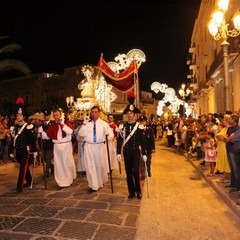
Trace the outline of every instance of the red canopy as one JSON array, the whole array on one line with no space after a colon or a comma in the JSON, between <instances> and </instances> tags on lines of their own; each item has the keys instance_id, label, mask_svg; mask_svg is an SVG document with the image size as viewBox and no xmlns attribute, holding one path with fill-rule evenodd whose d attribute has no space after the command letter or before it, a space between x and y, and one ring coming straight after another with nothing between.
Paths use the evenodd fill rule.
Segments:
<instances>
[{"instance_id":1,"label":"red canopy","mask_svg":"<svg viewBox=\"0 0 240 240\"><path fill-rule=\"evenodd\" d=\"M112 85L116 88L121 91L129 91L134 85L135 74L137 74L138 70L135 61L132 61L128 68L126 68L123 72L119 73L114 72L107 64L103 58L104 57L101 57L98 63L98 67L97 67L103 74L105 78L106 82Z\"/></svg>"}]
</instances>

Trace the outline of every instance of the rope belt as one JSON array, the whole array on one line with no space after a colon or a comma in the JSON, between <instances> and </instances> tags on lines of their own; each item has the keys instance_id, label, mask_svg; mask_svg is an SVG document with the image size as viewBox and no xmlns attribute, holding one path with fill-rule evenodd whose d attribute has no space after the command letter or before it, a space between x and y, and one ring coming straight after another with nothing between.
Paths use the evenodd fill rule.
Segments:
<instances>
[{"instance_id":1,"label":"rope belt","mask_svg":"<svg viewBox=\"0 0 240 240\"><path fill-rule=\"evenodd\" d=\"M93 143L89 142L85 142L85 143L92 144L100 144L104 143L105 145L105 141L103 142L96 143L98 142Z\"/></svg>"},{"instance_id":2,"label":"rope belt","mask_svg":"<svg viewBox=\"0 0 240 240\"><path fill-rule=\"evenodd\" d=\"M68 142L64 142L54 143L55 144L62 144L72 142L70 141L66 141Z\"/></svg>"}]
</instances>

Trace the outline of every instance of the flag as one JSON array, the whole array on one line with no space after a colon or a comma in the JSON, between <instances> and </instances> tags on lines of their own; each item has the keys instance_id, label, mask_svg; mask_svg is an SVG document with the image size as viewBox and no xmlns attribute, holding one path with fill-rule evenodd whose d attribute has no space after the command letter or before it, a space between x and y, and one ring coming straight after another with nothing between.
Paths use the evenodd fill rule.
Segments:
<instances>
[{"instance_id":1,"label":"flag","mask_svg":"<svg viewBox=\"0 0 240 240\"><path fill-rule=\"evenodd\" d=\"M114 72L107 64L103 58L104 57L101 57L98 63L98 64L97 68L101 71L105 78L106 82L110 84L120 91L124 91L124 92L128 91L133 88L134 84L135 74L139 73L138 72L137 66L135 62L136 61L132 61L128 67L123 71L119 73Z\"/></svg>"}]
</instances>

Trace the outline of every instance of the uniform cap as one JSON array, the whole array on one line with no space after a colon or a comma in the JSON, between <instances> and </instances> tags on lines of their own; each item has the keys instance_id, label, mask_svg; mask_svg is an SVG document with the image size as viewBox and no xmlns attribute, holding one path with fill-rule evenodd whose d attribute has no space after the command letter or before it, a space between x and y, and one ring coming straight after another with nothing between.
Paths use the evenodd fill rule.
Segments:
<instances>
[{"instance_id":1,"label":"uniform cap","mask_svg":"<svg viewBox=\"0 0 240 240\"><path fill-rule=\"evenodd\" d=\"M128 99L127 97L129 103L125 109L124 108L123 114L125 114L130 111L134 112L135 113L141 113L139 109L137 107L136 108L134 104L135 96L134 92L130 92L128 95Z\"/></svg>"},{"instance_id":2,"label":"uniform cap","mask_svg":"<svg viewBox=\"0 0 240 240\"><path fill-rule=\"evenodd\" d=\"M44 110L44 116L47 116L51 115L51 111L47 110Z\"/></svg>"},{"instance_id":3,"label":"uniform cap","mask_svg":"<svg viewBox=\"0 0 240 240\"><path fill-rule=\"evenodd\" d=\"M139 121L147 121L147 117L145 116L140 116L139 119Z\"/></svg>"}]
</instances>

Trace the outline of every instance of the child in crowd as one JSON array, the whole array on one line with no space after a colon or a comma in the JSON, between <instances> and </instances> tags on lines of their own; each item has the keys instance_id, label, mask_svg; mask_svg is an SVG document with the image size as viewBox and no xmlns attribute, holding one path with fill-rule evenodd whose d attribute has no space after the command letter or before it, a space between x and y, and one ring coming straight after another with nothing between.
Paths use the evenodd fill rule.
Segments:
<instances>
[{"instance_id":1,"label":"child in crowd","mask_svg":"<svg viewBox=\"0 0 240 240\"><path fill-rule=\"evenodd\" d=\"M207 137L207 142L205 148L205 162L209 162L210 164L210 172L206 175L209 177L213 177L214 175L214 171L216 159L216 142L215 137L213 132L208 132Z\"/></svg>"},{"instance_id":2,"label":"child in crowd","mask_svg":"<svg viewBox=\"0 0 240 240\"><path fill-rule=\"evenodd\" d=\"M175 140L175 144L174 145L176 146L178 154L180 152L181 138L181 132L178 128L174 135Z\"/></svg>"}]
</instances>

